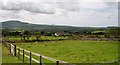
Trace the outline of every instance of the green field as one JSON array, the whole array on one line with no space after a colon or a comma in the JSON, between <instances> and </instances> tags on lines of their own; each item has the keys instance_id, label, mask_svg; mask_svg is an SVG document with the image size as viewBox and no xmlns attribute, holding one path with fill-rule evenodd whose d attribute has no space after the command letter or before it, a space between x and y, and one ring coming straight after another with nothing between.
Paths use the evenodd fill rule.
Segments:
<instances>
[{"instance_id":1,"label":"green field","mask_svg":"<svg viewBox=\"0 0 120 65\"><path fill-rule=\"evenodd\" d=\"M46 42L30 43L17 43L17 47L18 46L22 48L26 49L33 52L42 54L49 57L64 61L71 63L95 63L110 62L114 60L117 60L118 58L118 42L116 41L86 41L70 40L66 40L64 41L52 41Z\"/></svg>"},{"instance_id":2,"label":"green field","mask_svg":"<svg viewBox=\"0 0 120 65\"><path fill-rule=\"evenodd\" d=\"M14 56L10 55L10 54L7 48L3 45L2 46L2 63L22 63L22 61L20 60L18 60L18 58Z\"/></svg>"}]
</instances>

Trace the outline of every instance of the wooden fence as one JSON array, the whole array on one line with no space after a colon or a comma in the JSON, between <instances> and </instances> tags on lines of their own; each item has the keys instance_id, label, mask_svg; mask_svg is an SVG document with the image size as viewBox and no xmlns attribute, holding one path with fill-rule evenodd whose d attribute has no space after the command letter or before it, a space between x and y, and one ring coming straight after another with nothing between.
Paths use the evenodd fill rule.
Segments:
<instances>
[{"instance_id":1,"label":"wooden fence","mask_svg":"<svg viewBox=\"0 0 120 65\"><path fill-rule=\"evenodd\" d=\"M45 59L53 62L57 65L72 65L74 64L70 64L67 62L59 60L57 60L53 58L48 57L41 54L38 54L24 49L12 44L8 44L10 45L10 51L11 55L19 57L17 58L20 59L20 55L22 55L22 60L24 63L25 59L24 60L25 57L29 58L30 65L31 65L31 61L33 61L40 64L40 65L44 65L46 64L42 63L41 59L42 60L43 57ZM31 56L33 55L39 57L39 60L37 60ZM24 53L26 53L30 54L28 55ZM21 53L21 51L22 51L22 52Z\"/></svg>"},{"instance_id":2,"label":"wooden fence","mask_svg":"<svg viewBox=\"0 0 120 65\"><path fill-rule=\"evenodd\" d=\"M33 61L37 63L39 63L39 65L46 65L41 61L43 57L45 59L53 62L57 64L55 65L74 65L76 64L71 64L67 62L59 60L57 60L53 58L48 57L41 54L38 54L24 49L12 44L6 42L6 43L3 44L8 48L8 49L11 55L18 57L18 59L20 59L20 55L22 55L22 60L24 63L25 59L24 60L25 57L29 59L30 63L30 65L31 65L31 61ZM116 59L118 60L113 60L109 62L101 62L104 63L112 63L120 61L120 59ZM38 59L40 60L37 60L31 56L34 55L40 58ZM25 52L29 54L30 55L26 55Z\"/></svg>"}]
</instances>

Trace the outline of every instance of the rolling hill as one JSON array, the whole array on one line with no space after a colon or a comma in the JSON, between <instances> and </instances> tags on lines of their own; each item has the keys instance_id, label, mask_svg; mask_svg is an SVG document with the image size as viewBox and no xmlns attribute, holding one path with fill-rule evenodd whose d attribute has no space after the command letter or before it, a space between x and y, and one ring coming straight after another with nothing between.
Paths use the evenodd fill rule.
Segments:
<instances>
[{"instance_id":1,"label":"rolling hill","mask_svg":"<svg viewBox=\"0 0 120 65\"><path fill-rule=\"evenodd\" d=\"M60 31L64 32L62 31L75 32L88 32L98 30L104 30L107 28L102 28L88 27L77 27L69 26L65 26L51 25L43 25L37 24L27 23L16 20L8 20L10 21L5 21L0 23L1 25L2 23L2 27L0 26L2 29L8 29L12 30L16 29L21 30L28 30L32 31L30 30L35 31L41 31L54 32L62 32Z\"/></svg>"}]
</instances>

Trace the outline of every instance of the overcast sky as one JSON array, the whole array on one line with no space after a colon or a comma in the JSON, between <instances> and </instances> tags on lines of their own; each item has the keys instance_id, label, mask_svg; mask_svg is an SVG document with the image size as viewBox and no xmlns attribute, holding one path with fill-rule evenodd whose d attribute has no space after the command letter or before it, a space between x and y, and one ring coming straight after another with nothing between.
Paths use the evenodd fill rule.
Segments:
<instances>
[{"instance_id":1,"label":"overcast sky","mask_svg":"<svg viewBox=\"0 0 120 65\"><path fill-rule=\"evenodd\" d=\"M0 0L0 21L15 20L19 20L24 22L35 23L33 24L38 24L61 25L79 26L86 27L92 27L96 26L98 27L105 26L118 26L118 2L119 0L86 0L11 0Z\"/></svg>"}]
</instances>

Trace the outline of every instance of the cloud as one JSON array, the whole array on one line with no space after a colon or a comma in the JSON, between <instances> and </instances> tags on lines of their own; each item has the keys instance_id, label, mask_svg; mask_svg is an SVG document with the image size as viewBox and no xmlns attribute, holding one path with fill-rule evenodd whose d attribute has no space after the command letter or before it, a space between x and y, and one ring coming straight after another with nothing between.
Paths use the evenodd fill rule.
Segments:
<instances>
[{"instance_id":1,"label":"cloud","mask_svg":"<svg viewBox=\"0 0 120 65\"><path fill-rule=\"evenodd\" d=\"M89 0L75 0L73 3L73 0L56 0L52 0L50 3L49 0L39 0L39 3L38 0L34 1L34 0L16 0L12 1L14 2L3 0L4 1L0 2L0 14L3 14L0 16L0 20L1 18L5 20L8 19L17 19L25 21L28 21L32 23L38 23L55 24L65 24L69 25L86 26L93 26L97 25L99 26L116 25L117 21L117 5L116 3L118 2L105 2L102 0L91 0L90 2L86 2ZM91 2L91 1L95 1L96 2ZM32 2L27 2L30 1ZM97 2L100 1L102 2ZM79 2L76 2L77 1Z\"/></svg>"},{"instance_id":2,"label":"cloud","mask_svg":"<svg viewBox=\"0 0 120 65\"><path fill-rule=\"evenodd\" d=\"M113 2L88 2L83 0L79 0L80 1L78 2L72 2L72 0L67 0L69 1L65 0L61 0L66 2L58 2L60 1L56 2L21 2L20 0L16 1L16 0L13 2L9 1L3 2L1 2L1 7L0 8L4 10L15 10L16 11L25 10L29 12L40 13L48 14L52 14L59 13L59 12L63 14L66 12L64 11L70 11L79 12L82 8L85 9L105 9L111 7L115 7L115 3ZM34 1L32 0L30 0L30 1ZM99 1L101 0L96 0L98 1ZM44 0L47 1L49 0ZM91 0L94 1L95 1L95 0ZM27 0L25 0L27 1L29 1ZM53 1L55 0L51 0ZM79 1L77 0L75 0L77 1Z\"/></svg>"},{"instance_id":3,"label":"cloud","mask_svg":"<svg viewBox=\"0 0 120 65\"><path fill-rule=\"evenodd\" d=\"M3 1L16 2L14 1L27 2L116 2L120 1L120 0L3 0Z\"/></svg>"},{"instance_id":4,"label":"cloud","mask_svg":"<svg viewBox=\"0 0 120 65\"><path fill-rule=\"evenodd\" d=\"M46 14L50 14L61 15L65 15L66 16L67 15L67 11L79 11L80 10L79 3L77 3L67 2L69 3L65 2L60 3L62 2L52 2L54 3L50 2L22 2L16 1L18 2L5 2L7 3L0 2L1 4L0 9L4 10L13 11L18 11L25 10L29 12L37 13Z\"/></svg>"},{"instance_id":5,"label":"cloud","mask_svg":"<svg viewBox=\"0 0 120 65\"><path fill-rule=\"evenodd\" d=\"M1 13L0 18L3 19L19 19L20 16L17 14L19 12L13 11L1 10L0 11L0 15ZM16 14L15 15L15 13L16 13Z\"/></svg>"},{"instance_id":6,"label":"cloud","mask_svg":"<svg viewBox=\"0 0 120 65\"><path fill-rule=\"evenodd\" d=\"M52 14L54 14L55 13L54 8L53 8L47 4L45 3L39 3L33 2L35 3L27 2L29 3L25 2L18 2L20 3L16 2L18 3L14 2L9 2L6 4L2 4L1 9L6 10L11 10L12 12L12 10L16 11L25 10L30 12L39 13Z\"/></svg>"}]
</instances>

